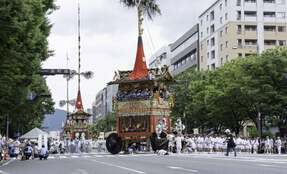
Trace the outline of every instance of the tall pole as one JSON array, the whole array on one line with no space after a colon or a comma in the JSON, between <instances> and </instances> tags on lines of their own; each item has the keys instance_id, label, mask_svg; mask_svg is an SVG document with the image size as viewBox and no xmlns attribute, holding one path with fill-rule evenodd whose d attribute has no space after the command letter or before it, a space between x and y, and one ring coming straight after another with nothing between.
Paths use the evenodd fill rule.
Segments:
<instances>
[{"instance_id":1,"label":"tall pole","mask_svg":"<svg viewBox=\"0 0 287 174\"><path fill-rule=\"evenodd\" d=\"M141 1L143 0L138 0L137 2L136 0L136 5L138 9L138 35L141 36L143 35L143 30L144 32L143 27L144 13L143 8L141 4Z\"/></svg>"},{"instance_id":2,"label":"tall pole","mask_svg":"<svg viewBox=\"0 0 287 174\"><path fill-rule=\"evenodd\" d=\"M188 128L187 123L187 118L186 114L187 104L187 94L188 82L189 81L185 80L185 99L184 106L185 104L184 108L184 112L185 126L186 126L185 130L185 134L187 134L187 126Z\"/></svg>"},{"instance_id":3,"label":"tall pole","mask_svg":"<svg viewBox=\"0 0 287 174\"><path fill-rule=\"evenodd\" d=\"M7 114L6 117L6 142L9 138L9 114Z\"/></svg>"},{"instance_id":4,"label":"tall pole","mask_svg":"<svg viewBox=\"0 0 287 174\"><path fill-rule=\"evenodd\" d=\"M81 42L80 29L80 1L78 0L78 89L80 92L80 77L81 73L80 75L81 71L80 72L81 64L81 60L80 58L81 54L80 49L81 51L81 44L80 46Z\"/></svg>"},{"instance_id":5,"label":"tall pole","mask_svg":"<svg viewBox=\"0 0 287 174\"><path fill-rule=\"evenodd\" d=\"M66 80L67 80L67 90L66 88L67 95L66 93L67 97L66 95L67 99L66 97L67 112L67 120L69 116L69 83L70 75L69 75ZM68 54L67 56L67 66L66 64L67 68L68 70L69 68L69 63L68 65L69 59Z\"/></svg>"}]
</instances>

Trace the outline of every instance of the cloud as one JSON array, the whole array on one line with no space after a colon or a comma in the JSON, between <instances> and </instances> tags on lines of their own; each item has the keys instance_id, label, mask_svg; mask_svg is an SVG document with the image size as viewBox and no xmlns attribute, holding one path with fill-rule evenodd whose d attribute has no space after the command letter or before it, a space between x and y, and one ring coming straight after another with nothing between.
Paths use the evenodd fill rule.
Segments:
<instances>
[{"instance_id":1,"label":"cloud","mask_svg":"<svg viewBox=\"0 0 287 174\"><path fill-rule=\"evenodd\" d=\"M131 70L135 61L137 38L137 17L136 10L127 8L120 4L118 0L81 0L81 29L82 41L81 43L82 71L90 70L94 72L94 78L90 80L82 79L81 87L83 100L85 108L90 108L98 91L106 86L107 82L111 81L115 70ZM159 0L160 5L163 15L155 17L153 21L149 21L145 20L144 26L145 28L143 40L147 59L158 49L163 46L173 42L195 24L200 13L216 0ZM55 55L44 62L43 67L48 68L66 68L66 58L68 52L69 58L69 67L72 69L77 69L77 0L57 0L56 4L61 8L54 12L49 18L54 25L49 40L50 49L55 50ZM53 99L58 103L58 101L66 98L66 82L61 75L60 76L47 77L47 82L52 92ZM77 79L70 80L70 97L75 99L77 90Z\"/></svg>"}]
</instances>

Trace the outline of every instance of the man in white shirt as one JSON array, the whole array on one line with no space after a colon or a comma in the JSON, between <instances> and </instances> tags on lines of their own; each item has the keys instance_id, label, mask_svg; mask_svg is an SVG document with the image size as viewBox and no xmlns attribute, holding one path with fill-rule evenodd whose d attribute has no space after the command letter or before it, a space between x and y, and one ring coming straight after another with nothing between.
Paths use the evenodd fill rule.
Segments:
<instances>
[{"instance_id":1,"label":"man in white shirt","mask_svg":"<svg viewBox=\"0 0 287 174\"><path fill-rule=\"evenodd\" d=\"M275 142L277 148L278 154L281 154L282 141L281 141L280 137L277 137L277 140Z\"/></svg>"},{"instance_id":2,"label":"man in white shirt","mask_svg":"<svg viewBox=\"0 0 287 174\"><path fill-rule=\"evenodd\" d=\"M47 148L44 147L46 146L42 145L42 148L40 150L39 159L42 160L43 159L47 160L49 152L48 154L48 152Z\"/></svg>"},{"instance_id":3,"label":"man in white shirt","mask_svg":"<svg viewBox=\"0 0 287 174\"><path fill-rule=\"evenodd\" d=\"M177 153L181 153L182 147L182 143L183 137L181 135L177 135L175 139L176 143L176 145Z\"/></svg>"}]
</instances>

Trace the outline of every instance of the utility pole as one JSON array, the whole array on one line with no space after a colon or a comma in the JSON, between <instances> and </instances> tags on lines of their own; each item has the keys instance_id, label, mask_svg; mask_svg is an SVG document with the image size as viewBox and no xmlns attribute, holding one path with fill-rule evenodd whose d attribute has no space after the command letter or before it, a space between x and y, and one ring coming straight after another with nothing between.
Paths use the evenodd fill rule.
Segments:
<instances>
[{"instance_id":1,"label":"utility pole","mask_svg":"<svg viewBox=\"0 0 287 174\"><path fill-rule=\"evenodd\" d=\"M185 105L184 108L184 114L183 114L185 121L184 119L185 123L185 127L186 126L185 130L185 134L187 134L187 118L186 114L187 106L187 100L188 88L187 90L188 86L188 82L185 78L184 84L185 88L185 92L183 93L185 93L185 97L184 104Z\"/></svg>"},{"instance_id":2,"label":"utility pole","mask_svg":"<svg viewBox=\"0 0 287 174\"><path fill-rule=\"evenodd\" d=\"M6 140L10 139L9 138L9 123L10 125L9 120L9 114L7 114L6 117Z\"/></svg>"}]
</instances>

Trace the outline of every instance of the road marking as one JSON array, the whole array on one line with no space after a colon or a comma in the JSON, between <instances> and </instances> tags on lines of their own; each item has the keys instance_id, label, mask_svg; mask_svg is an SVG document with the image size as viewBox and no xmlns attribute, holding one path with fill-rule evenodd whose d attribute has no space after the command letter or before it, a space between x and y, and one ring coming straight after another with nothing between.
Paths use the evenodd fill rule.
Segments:
<instances>
[{"instance_id":1,"label":"road marking","mask_svg":"<svg viewBox=\"0 0 287 174\"><path fill-rule=\"evenodd\" d=\"M102 155L94 155L94 157L105 157Z\"/></svg>"},{"instance_id":2,"label":"road marking","mask_svg":"<svg viewBox=\"0 0 287 174\"><path fill-rule=\"evenodd\" d=\"M168 168L176 170L181 170L195 173L198 173L198 170L188 169L187 169L180 167L172 166L168 166Z\"/></svg>"},{"instance_id":3,"label":"road marking","mask_svg":"<svg viewBox=\"0 0 287 174\"><path fill-rule=\"evenodd\" d=\"M8 174L8 173L1 170L0 169L0 174Z\"/></svg>"},{"instance_id":4,"label":"road marking","mask_svg":"<svg viewBox=\"0 0 287 174\"><path fill-rule=\"evenodd\" d=\"M145 174L145 172L133 169L121 166L112 164L110 163L103 162L95 160L91 160L93 161L104 165L115 167L126 170L131 171L135 173Z\"/></svg>"},{"instance_id":5,"label":"road marking","mask_svg":"<svg viewBox=\"0 0 287 174\"><path fill-rule=\"evenodd\" d=\"M258 164L258 166L267 167L276 167L278 166L264 164Z\"/></svg>"},{"instance_id":6,"label":"road marking","mask_svg":"<svg viewBox=\"0 0 287 174\"><path fill-rule=\"evenodd\" d=\"M11 159L11 160L3 164L2 166L5 166L9 164L14 161L15 161L15 159Z\"/></svg>"},{"instance_id":7,"label":"road marking","mask_svg":"<svg viewBox=\"0 0 287 174\"><path fill-rule=\"evenodd\" d=\"M66 159L68 157L66 156L60 156L60 159Z\"/></svg>"},{"instance_id":8,"label":"road marking","mask_svg":"<svg viewBox=\"0 0 287 174\"><path fill-rule=\"evenodd\" d=\"M79 156L73 156L75 155L71 156L71 158L79 158Z\"/></svg>"}]
</instances>

